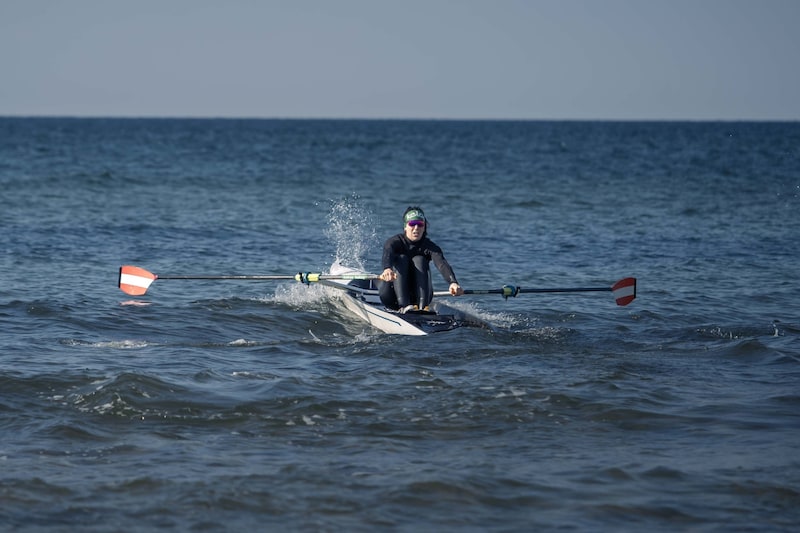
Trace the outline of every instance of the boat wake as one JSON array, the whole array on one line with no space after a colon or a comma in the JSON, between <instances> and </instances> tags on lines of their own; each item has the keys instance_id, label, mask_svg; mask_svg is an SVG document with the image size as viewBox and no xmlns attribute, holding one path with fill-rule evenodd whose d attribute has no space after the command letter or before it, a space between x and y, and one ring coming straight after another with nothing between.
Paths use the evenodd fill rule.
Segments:
<instances>
[{"instance_id":1,"label":"boat wake","mask_svg":"<svg viewBox=\"0 0 800 533\"><path fill-rule=\"evenodd\" d=\"M527 325L527 322L522 317L508 313L491 312L481 308L474 302L470 301L464 301L457 298L445 298L439 297L435 301L446 304L449 307L458 311L477 322L485 323L491 325L493 329L511 330L522 325Z\"/></svg>"}]
</instances>

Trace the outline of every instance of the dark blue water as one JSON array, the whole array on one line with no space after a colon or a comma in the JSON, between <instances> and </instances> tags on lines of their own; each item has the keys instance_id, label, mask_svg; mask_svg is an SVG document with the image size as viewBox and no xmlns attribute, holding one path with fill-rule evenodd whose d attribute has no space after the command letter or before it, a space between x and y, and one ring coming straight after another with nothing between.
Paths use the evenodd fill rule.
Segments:
<instances>
[{"instance_id":1,"label":"dark blue water","mask_svg":"<svg viewBox=\"0 0 800 533\"><path fill-rule=\"evenodd\" d=\"M800 125L796 123L673 123L45 119L0 118L0 428L0 525L9 530L258 530L319 531L425 530L794 531L800 524L800 278ZM444 249L464 288L608 286L625 275L638 277L638 298L628 307L616 307L610 293L467 296L447 302L492 323L493 329L465 328L421 338L384 336L347 315L324 288L281 282L157 280L144 297L130 298L116 288L118 266L132 263L161 274L283 274L326 270L335 259L377 272L382 240L401 229L401 213L411 203L423 206L430 220L430 235Z\"/></svg>"}]
</instances>

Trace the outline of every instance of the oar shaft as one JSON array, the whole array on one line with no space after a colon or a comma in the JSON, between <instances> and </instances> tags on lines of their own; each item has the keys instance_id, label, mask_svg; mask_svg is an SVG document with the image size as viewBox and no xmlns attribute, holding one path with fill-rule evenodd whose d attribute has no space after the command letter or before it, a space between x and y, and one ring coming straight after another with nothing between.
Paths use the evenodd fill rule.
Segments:
<instances>
[{"instance_id":1,"label":"oar shaft","mask_svg":"<svg viewBox=\"0 0 800 533\"><path fill-rule=\"evenodd\" d=\"M583 288L544 288L538 289L534 288L530 289L520 288L518 292L521 293L553 293L560 292L564 293L573 292L609 292L613 290L609 287L585 287Z\"/></svg>"},{"instance_id":2,"label":"oar shaft","mask_svg":"<svg viewBox=\"0 0 800 533\"><path fill-rule=\"evenodd\" d=\"M596 287L574 288L517 288L508 286L503 288L495 289L468 289L464 290L464 295L475 295L498 294L506 296L512 296L523 293L561 293L584 292L610 292L613 290L609 287ZM446 291L434 292L434 296L447 296L451 294Z\"/></svg>"},{"instance_id":3,"label":"oar shaft","mask_svg":"<svg viewBox=\"0 0 800 533\"><path fill-rule=\"evenodd\" d=\"M291 275L238 275L234 274L226 275L156 275L156 279L163 280L295 280L305 283L331 279L362 280L377 279L378 275L370 274L332 275L327 275L319 273L305 272L301 272Z\"/></svg>"},{"instance_id":4,"label":"oar shaft","mask_svg":"<svg viewBox=\"0 0 800 533\"><path fill-rule=\"evenodd\" d=\"M165 280L234 280L238 279L251 280L292 280L296 277L293 275L158 275L156 279Z\"/></svg>"},{"instance_id":5,"label":"oar shaft","mask_svg":"<svg viewBox=\"0 0 800 533\"><path fill-rule=\"evenodd\" d=\"M125 293L138 296L145 294L152 282L158 279L171 280L294 280L306 284L330 279L363 280L378 279L376 274L362 274L324 275L320 273L302 272L292 275L240 275L236 274L220 275L157 275L142 268L131 265L122 265L119 271L118 286Z\"/></svg>"},{"instance_id":6,"label":"oar shaft","mask_svg":"<svg viewBox=\"0 0 800 533\"><path fill-rule=\"evenodd\" d=\"M632 277L628 277L620 280L610 287L585 287L563 288L521 288L510 285L506 285L501 288L497 289L464 290L463 293L467 295L499 294L506 298L510 297L514 297L521 293L567 293L590 292L613 292L617 305L625 306L632 302L636 297L636 279ZM435 292L433 296L450 296L449 292L442 291L440 292Z\"/></svg>"}]
</instances>

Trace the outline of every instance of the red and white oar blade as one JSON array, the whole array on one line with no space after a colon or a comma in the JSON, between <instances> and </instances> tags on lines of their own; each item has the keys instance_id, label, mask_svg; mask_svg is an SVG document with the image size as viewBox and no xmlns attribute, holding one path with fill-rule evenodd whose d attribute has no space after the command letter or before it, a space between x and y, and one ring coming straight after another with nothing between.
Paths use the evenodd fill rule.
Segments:
<instances>
[{"instance_id":1,"label":"red and white oar blade","mask_svg":"<svg viewBox=\"0 0 800 533\"><path fill-rule=\"evenodd\" d=\"M158 276L140 267L126 265L120 267L118 286L124 292L130 295L138 296L145 294L150 285Z\"/></svg>"},{"instance_id":2,"label":"red and white oar blade","mask_svg":"<svg viewBox=\"0 0 800 533\"><path fill-rule=\"evenodd\" d=\"M636 298L636 279L632 277L628 277L620 280L612 286L612 291L618 306L625 306L631 303Z\"/></svg>"}]
</instances>

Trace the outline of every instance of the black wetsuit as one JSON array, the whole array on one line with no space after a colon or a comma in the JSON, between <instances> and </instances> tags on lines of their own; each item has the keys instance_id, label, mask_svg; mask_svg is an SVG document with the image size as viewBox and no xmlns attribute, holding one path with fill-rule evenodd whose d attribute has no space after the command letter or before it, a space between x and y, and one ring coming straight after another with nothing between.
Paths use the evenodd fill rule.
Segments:
<instances>
[{"instance_id":1,"label":"black wetsuit","mask_svg":"<svg viewBox=\"0 0 800 533\"><path fill-rule=\"evenodd\" d=\"M381 282L380 287L380 297L383 304L390 309L400 309L413 304L418 305L421 310L429 305L433 297L433 288L430 277L429 263L432 260L444 278L449 284L458 283L453 270L445 258L441 248L425 236L417 242L410 241L403 232L388 239L384 245L382 263L383 269L394 268L398 278L392 282Z\"/></svg>"}]
</instances>

